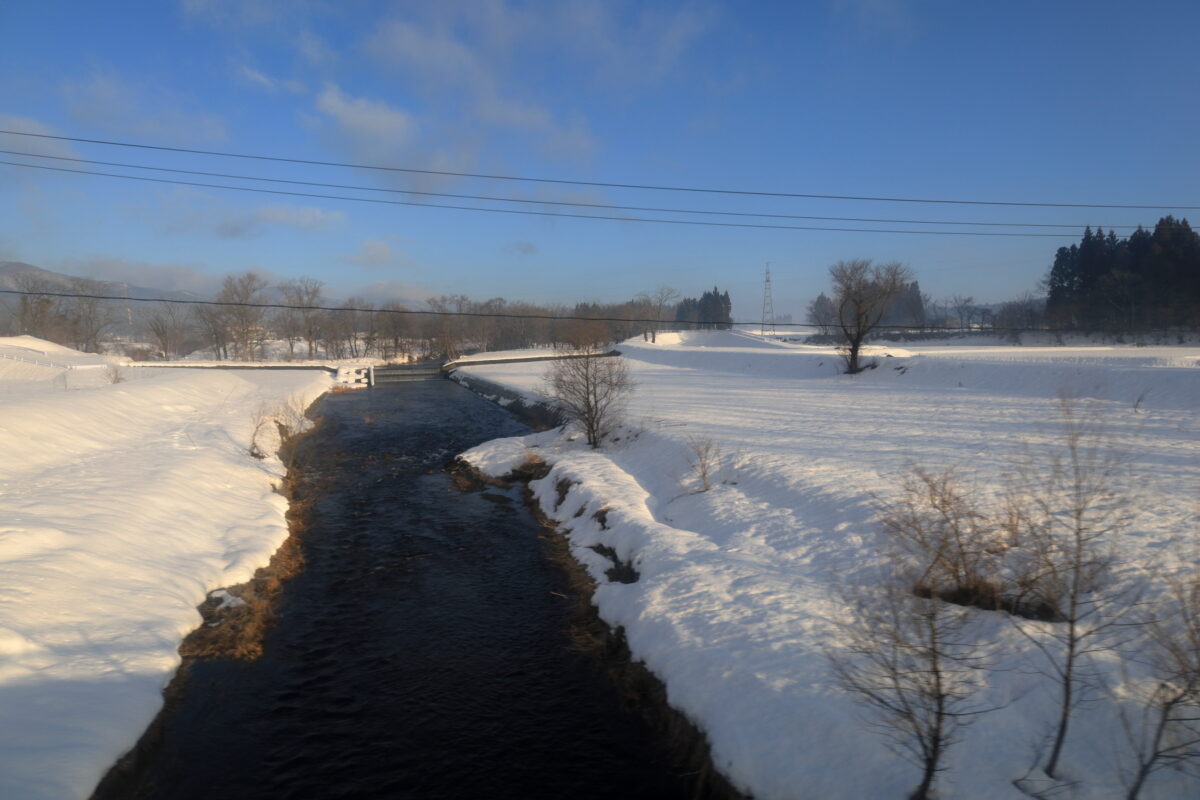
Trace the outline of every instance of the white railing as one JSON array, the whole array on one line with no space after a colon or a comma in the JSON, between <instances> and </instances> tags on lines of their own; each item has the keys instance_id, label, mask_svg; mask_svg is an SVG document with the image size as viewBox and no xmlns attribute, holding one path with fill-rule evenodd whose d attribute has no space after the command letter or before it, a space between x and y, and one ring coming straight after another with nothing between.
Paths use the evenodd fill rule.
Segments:
<instances>
[{"instance_id":1,"label":"white railing","mask_svg":"<svg viewBox=\"0 0 1200 800\"><path fill-rule=\"evenodd\" d=\"M375 385L374 366L357 367L351 366L343 366L337 368L337 372L335 376L335 380L338 384L345 385L361 385L370 387Z\"/></svg>"},{"instance_id":2,"label":"white railing","mask_svg":"<svg viewBox=\"0 0 1200 800\"><path fill-rule=\"evenodd\" d=\"M20 356L8 353L0 352L0 358L42 366L71 370L76 369L102 368L108 365L102 364L71 365L52 361ZM33 352L42 352L40 351L30 351Z\"/></svg>"}]
</instances>

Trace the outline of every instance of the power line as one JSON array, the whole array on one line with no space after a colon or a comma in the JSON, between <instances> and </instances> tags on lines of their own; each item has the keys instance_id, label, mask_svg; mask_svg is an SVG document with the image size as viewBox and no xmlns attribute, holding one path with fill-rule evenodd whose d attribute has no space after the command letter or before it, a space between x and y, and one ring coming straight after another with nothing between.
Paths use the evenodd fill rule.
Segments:
<instances>
[{"instance_id":1,"label":"power line","mask_svg":"<svg viewBox=\"0 0 1200 800\"><path fill-rule=\"evenodd\" d=\"M1016 232L916 230L787 225L758 223L706 221L591 214L574 214L524 209L511 209L432 203L290 191L257 187L248 187L110 173L22 163L0 160L0 165L137 181L244 192L364 203L458 210L477 212L576 219L588 219L646 223L735 228L905 234L959 236L982 236L1028 238L1075 238L1075 234Z\"/></svg>"},{"instance_id":2,"label":"power line","mask_svg":"<svg viewBox=\"0 0 1200 800\"><path fill-rule=\"evenodd\" d=\"M874 218L824 216L654 207L507 197L502 196L453 193L341 184L194 170L33 153L0 149L0 154L112 167L280 184L409 195L515 203L647 212L785 219L874 223L994 227L1082 229L1089 226L1099 229L1137 229L1142 225L1108 225L1092 223L1035 223Z\"/></svg>"},{"instance_id":3,"label":"power line","mask_svg":"<svg viewBox=\"0 0 1200 800\"><path fill-rule=\"evenodd\" d=\"M619 317L587 317L521 313L418 310L413 309L307 305L298 306L281 303L260 303L168 298L136 298L120 295L0 289L0 294L36 297L49 297L205 306L236 307L309 311L346 312L434 317L451 317L521 319L563 322L607 322L664 325L663 324L753 326L759 323L745 321L703 320L678 321ZM875 330L905 330L965 332L963 328L950 326L876 325ZM1123 328L1119 329L1089 328L1090 333L1139 333L1170 332L1179 329L1163 328ZM989 332L1043 332L1062 333L1063 329L1026 327L988 327ZM831 326L812 323L776 322L776 326L798 328L825 328Z\"/></svg>"},{"instance_id":4,"label":"power line","mask_svg":"<svg viewBox=\"0 0 1200 800\"><path fill-rule=\"evenodd\" d=\"M6 130L0 130L0 134L14 135L62 141L211 156L344 168L480 179L642 190L788 198L963 205L1160 210L1200 210L1200 206L1171 204L1099 204L1048 202L978 200L846 195L767 191L620 183L464 172L326 161L196 149Z\"/></svg>"}]
</instances>

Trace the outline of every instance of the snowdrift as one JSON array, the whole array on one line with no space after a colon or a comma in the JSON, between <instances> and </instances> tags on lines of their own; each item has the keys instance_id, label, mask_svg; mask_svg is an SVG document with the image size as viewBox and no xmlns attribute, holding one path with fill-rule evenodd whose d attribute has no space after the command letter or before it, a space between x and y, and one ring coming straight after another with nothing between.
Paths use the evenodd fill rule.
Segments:
<instances>
[{"instance_id":1,"label":"snowdrift","mask_svg":"<svg viewBox=\"0 0 1200 800\"><path fill-rule=\"evenodd\" d=\"M1017 457L1055 444L1058 394L1071 394L1080 409L1095 414L1131 462L1139 514L1122 538L1123 568L1155 588L1159 577L1194 568L1200 469L1200 348L1065 348L1027 352L1019 348L876 348L877 368L856 376L841 375L833 350L775 343L758 346L744 334L694 332L621 344L637 383L624 430L600 452L590 451L574 433L556 431L481 445L463 456L482 470L500 475L530 453L552 465L550 475L532 485L541 508L569 532L572 552L599 584L594 600L602 619L625 630L632 653L666 683L670 702L708 733L715 764L739 787L763 800L821 797L902 797L915 787L920 775L869 728L862 708L838 686L825 655L846 644L834 622L844 616L843 590L874 586L889 563L875 517L876 503L893 495L908 465L958 468L964 478L983 488L999 486ZM976 612L971 625L996 667L987 676L980 703L998 708L966 731L938 782L941 797L1021 798L1013 782L1031 773L1054 719L1055 684L1045 678L1037 649L999 612ZM1104 696L1080 708L1063 760L1074 797L1117 798L1132 766L1114 701ZM544 369L537 364L467 366L468 373L533 395ZM1198 785L1169 770L1155 774L1141 796L1151 798L1194 796ZM1118 694L1138 678L1138 669L1106 653L1093 664ZM705 441L718 447L711 490L701 491L693 446ZM632 584L611 579L609 551L639 574Z\"/></svg>"},{"instance_id":2,"label":"snowdrift","mask_svg":"<svg viewBox=\"0 0 1200 800\"><path fill-rule=\"evenodd\" d=\"M74 366L97 358L33 340L20 346L52 355L58 367L0 358L0 627L0 797L55 800L87 797L108 767L137 740L162 705L161 692L179 664L178 644L201 620L196 608L210 590L248 580L286 538L286 501L272 490L284 476L277 458L256 461L247 454L257 415L286 402L305 407L329 387L326 373L129 369L123 382L76 387ZM272 453L278 440L262 442Z\"/></svg>"}]
</instances>

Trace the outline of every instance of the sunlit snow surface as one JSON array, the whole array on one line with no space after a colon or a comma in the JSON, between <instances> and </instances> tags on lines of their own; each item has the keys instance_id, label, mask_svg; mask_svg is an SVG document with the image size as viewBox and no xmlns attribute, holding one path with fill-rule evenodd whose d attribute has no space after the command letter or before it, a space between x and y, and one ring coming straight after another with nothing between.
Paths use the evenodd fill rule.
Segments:
<instances>
[{"instance_id":1,"label":"sunlit snow surface","mask_svg":"<svg viewBox=\"0 0 1200 800\"><path fill-rule=\"evenodd\" d=\"M833 682L824 653L840 646L830 620L841 615L838 587L870 584L885 564L873 515L877 499L890 497L908 464L937 469L954 466L980 487L995 486L1024 446L1035 452L1055 440L1059 392L1079 397L1078 408L1100 414L1106 430L1131 458L1139 515L1123 541L1129 569L1149 568L1155 577L1195 566L1200 499L1200 347L991 347L943 345L871 348L877 368L856 376L841 375L837 356L830 349L766 342L735 331L661 335L656 345L634 340L621 345L638 384L621 439L596 452L557 432L485 444L466 455L486 470L500 475L532 451L555 467L535 488L544 509L571 531L573 551L600 583L595 602L608 623L625 627L633 653L665 681L671 702L708 731L717 767L759 799L902 797L918 783L919 773L864 724L864 713ZM1000 669L990 673L983 703L1002 707L967 729L938 782L943 797L1023 798L1012 783L1032 768L1055 715L1053 687L1035 650L1000 614L980 612L975 627ZM1131 764L1114 701L1101 698L1081 708L1065 751L1063 776L1079 782L1063 797L1123 798L1121 770ZM536 394L546 367L538 363L467 367L468 373ZM712 439L722 450L714 488L702 494L689 461L688 439ZM1168 771L1153 776L1142 797L1172 798L1200 795L1200 786ZM608 582L604 572L612 563L589 548L603 543L636 566L641 579L631 584ZM1112 657L1097 664L1118 695L1125 679ZM557 481L580 481L556 510ZM592 515L607 506L606 530Z\"/></svg>"},{"instance_id":2,"label":"sunlit snow surface","mask_svg":"<svg viewBox=\"0 0 1200 800\"><path fill-rule=\"evenodd\" d=\"M240 372L122 367L123 382L109 383L106 360L24 337L0 339L0 352L50 364L0 358L0 797L31 800L87 797L107 768L136 741L162 704L161 691L178 665L178 642L201 621L196 607L210 590L249 579L286 537L285 500L271 490L283 474L276 458L256 462L247 452L258 410L290 401L306 406L330 385L323 371ZM273 425L264 426L263 450L274 450L278 442Z\"/></svg>"}]
</instances>

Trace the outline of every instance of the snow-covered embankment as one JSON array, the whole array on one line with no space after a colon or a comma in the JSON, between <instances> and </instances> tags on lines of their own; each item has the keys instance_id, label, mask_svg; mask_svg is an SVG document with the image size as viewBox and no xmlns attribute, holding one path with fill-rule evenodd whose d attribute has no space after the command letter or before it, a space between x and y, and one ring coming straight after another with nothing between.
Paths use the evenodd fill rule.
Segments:
<instances>
[{"instance_id":1,"label":"snow-covered embankment","mask_svg":"<svg viewBox=\"0 0 1200 800\"><path fill-rule=\"evenodd\" d=\"M839 591L874 585L888 564L873 513L878 498L891 496L907 466L956 467L976 486L998 487L1025 443L1036 450L1059 440L1055 424L1059 392L1074 394L1132 459L1140 514L1121 540L1125 566L1134 573L1152 563L1157 575L1193 568L1200 484L1200 374L1197 348L1059 348L1030 352L1018 347L880 349L879 368L857 376L840 375L837 355L826 349L763 343L736 333L664 335L656 346L634 341L622 345L638 385L629 410L629 427L599 453L588 449L580 437L555 431L488 443L463 455L485 474L502 475L532 454L552 466L548 476L531 484L542 510L569 532L572 551L599 584L593 601L608 625L624 627L631 651L667 686L669 701L709 735L714 763L738 787L763 800L812 797L904 797L920 776L865 724L863 711L835 682L825 654L845 646L834 621L844 618ZM997 612L978 612L972 627L997 668L983 675L980 704L998 708L965 730L938 782L942 796L1023 798L1012 782L1028 774L1054 721L1055 690L1035 647ZM1064 772L1079 797L1120 798L1131 761L1113 702L1102 698L1080 708L1064 757ZM535 395L544 367L514 364L468 367L469 374ZM1141 796L1168 799L1196 789L1182 775L1157 773ZM1107 656L1094 665L1118 695L1138 671ZM710 489L703 492L692 446L707 443L717 448ZM608 579L612 561L592 548L599 544L638 571L633 584Z\"/></svg>"},{"instance_id":2,"label":"snow-covered embankment","mask_svg":"<svg viewBox=\"0 0 1200 800\"><path fill-rule=\"evenodd\" d=\"M110 765L135 743L162 705L162 691L179 664L178 643L201 622L196 607L211 589L247 581L287 537L286 500L274 491L284 477L283 465L273 455L259 461L247 454L258 421L285 406L303 410L330 386L325 372L122 369L123 382L108 383L102 359L59 349L60 360L95 360L101 369L82 371L0 359L0 797L54 800L87 797ZM259 431L261 449L273 454L279 439L274 425L267 423ZM0 343L29 347L28 336Z\"/></svg>"}]
</instances>

